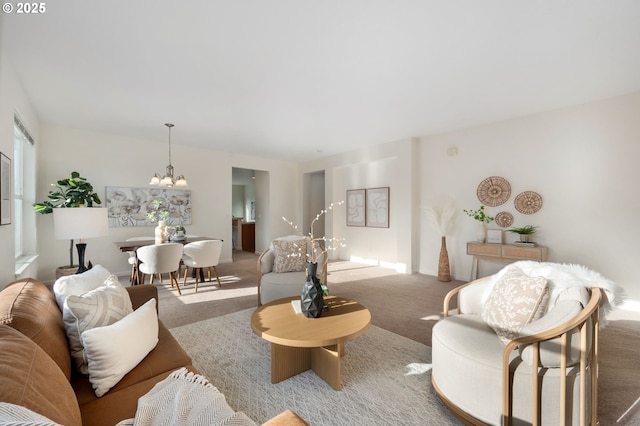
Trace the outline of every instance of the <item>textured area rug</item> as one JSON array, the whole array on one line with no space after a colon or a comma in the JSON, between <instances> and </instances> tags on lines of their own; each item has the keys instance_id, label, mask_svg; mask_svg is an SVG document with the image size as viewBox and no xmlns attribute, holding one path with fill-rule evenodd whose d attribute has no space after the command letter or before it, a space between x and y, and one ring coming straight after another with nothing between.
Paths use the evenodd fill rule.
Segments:
<instances>
[{"instance_id":1,"label":"textured area rug","mask_svg":"<svg viewBox=\"0 0 640 426\"><path fill-rule=\"evenodd\" d=\"M224 394L229 405L237 411L241 411L260 424L287 409L292 409L312 425L460 425L441 403L431 386L431 349L427 346L372 325L365 334L346 344L346 354L342 359L342 373L343 389L337 392L313 372L308 371L276 384L270 384L270 344L252 333L250 322L253 308L171 329L172 333L194 360L194 365Z\"/></svg>"}]
</instances>

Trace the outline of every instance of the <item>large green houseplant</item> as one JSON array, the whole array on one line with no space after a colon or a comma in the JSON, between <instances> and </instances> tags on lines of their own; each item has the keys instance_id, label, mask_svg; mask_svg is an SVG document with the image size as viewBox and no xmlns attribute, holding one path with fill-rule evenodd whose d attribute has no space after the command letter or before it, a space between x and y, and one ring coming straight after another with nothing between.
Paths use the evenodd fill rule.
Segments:
<instances>
[{"instance_id":1,"label":"large green houseplant","mask_svg":"<svg viewBox=\"0 0 640 426\"><path fill-rule=\"evenodd\" d=\"M80 176L79 172L73 171L70 177L59 180L50 186L56 188L49 192L48 200L33 204L34 211L41 214L48 214L53 213L53 208L63 208L92 207L96 204L101 204L100 196L94 191L92 184L88 182L86 178ZM74 239L70 240L69 256L70 260L69 265L61 268L71 270L78 267L78 265L73 265L73 251ZM67 275L63 272L62 275Z\"/></svg>"},{"instance_id":2,"label":"large green houseplant","mask_svg":"<svg viewBox=\"0 0 640 426\"><path fill-rule=\"evenodd\" d=\"M50 190L48 197L50 199L33 205L35 212L43 214L48 214L53 212L53 208L68 207L79 207L83 205L87 207L93 207L94 203L100 205L101 201L97 193L93 192L93 186L83 177L81 177L79 173L74 171L69 178L58 180L56 184L50 184L57 190Z\"/></svg>"}]
</instances>

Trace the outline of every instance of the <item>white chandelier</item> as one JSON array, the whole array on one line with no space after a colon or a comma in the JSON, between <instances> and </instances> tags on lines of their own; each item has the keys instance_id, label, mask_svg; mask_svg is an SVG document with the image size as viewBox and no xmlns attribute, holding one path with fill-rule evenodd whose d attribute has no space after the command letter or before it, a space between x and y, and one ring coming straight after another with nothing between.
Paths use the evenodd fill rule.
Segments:
<instances>
[{"instance_id":1,"label":"white chandelier","mask_svg":"<svg viewBox=\"0 0 640 426\"><path fill-rule=\"evenodd\" d=\"M151 180L149 184L151 185L168 186L166 187L179 186L187 186L187 181L183 174L174 179L173 175L174 169L171 163L171 129L175 125L171 123L165 123L165 125L169 130L169 164L166 168L166 172L165 176L161 178L159 174L155 173Z\"/></svg>"}]
</instances>

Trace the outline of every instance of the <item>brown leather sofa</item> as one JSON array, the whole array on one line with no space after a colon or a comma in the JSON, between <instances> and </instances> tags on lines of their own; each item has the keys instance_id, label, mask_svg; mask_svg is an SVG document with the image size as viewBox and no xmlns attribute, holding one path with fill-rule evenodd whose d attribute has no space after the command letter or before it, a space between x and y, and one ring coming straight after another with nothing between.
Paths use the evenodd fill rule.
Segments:
<instances>
[{"instance_id":1,"label":"brown leather sofa","mask_svg":"<svg viewBox=\"0 0 640 426\"><path fill-rule=\"evenodd\" d=\"M138 398L151 390L153 386L181 367L186 367L195 372L191 359L163 324L159 322L159 341L156 347L114 387L102 397L97 398L87 377L76 372L71 359L61 312L56 303L53 293L42 283L33 279L23 279L10 284L0 292L0 401L23 406L56 422L67 426L82 425L114 425L122 420L135 417ZM127 287L134 310L152 298L157 298L157 288L152 285ZM294 413L288 410L265 423L271 425L287 424L294 425L307 424Z\"/></svg>"}]
</instances>

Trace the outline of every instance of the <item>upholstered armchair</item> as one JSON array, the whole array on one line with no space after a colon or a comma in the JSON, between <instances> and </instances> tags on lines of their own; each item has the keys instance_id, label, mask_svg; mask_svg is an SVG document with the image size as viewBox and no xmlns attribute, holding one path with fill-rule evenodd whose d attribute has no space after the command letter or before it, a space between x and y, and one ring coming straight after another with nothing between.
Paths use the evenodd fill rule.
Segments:
<instances>
[{"instance_id":1,"label":"upholstered armchair","mask_svg":"<svg viewBox=\"0 0 640 426\"><path fill-rule=\"evenodd\" d=\"M494 275L473 281L451 291L445 298L443 309L444 317L433 327L432 344L432 384L439 396L452 413L468 424L515 425L597 425L598 335L601 307L617 297L615 285L598 274L578 265L567 265L524 261L508 266ZM452 309L453 300L457 300L457 309Z\"/></svg>"},{"instance_id":2,"label":"upholstered armchair","mask_svg":"<svg viewBox=\"0 0 640 426\"><path fill-rule=\"evenodd\" d=\"M307 238L296 235L293 235L274 239L268 248L262 252L257 261L258 293L258 306L277 299L301 295L303 286L306 279L306 264L311 252L311 244ZM322 284L327 284L327 252L323 248L316 244L314 248L315 252L315 259L318 264L318 278Z\"/></svg>"}]
</instances>

